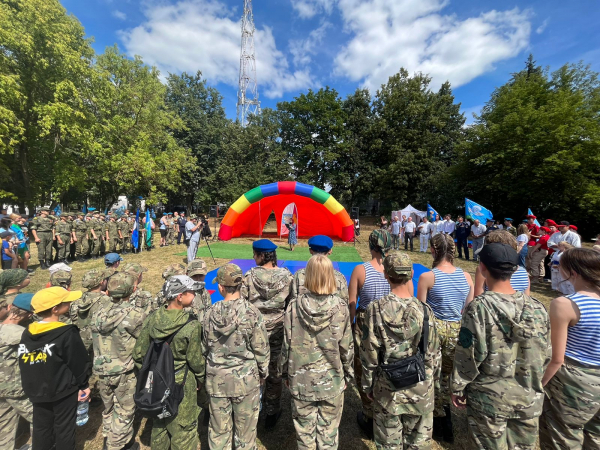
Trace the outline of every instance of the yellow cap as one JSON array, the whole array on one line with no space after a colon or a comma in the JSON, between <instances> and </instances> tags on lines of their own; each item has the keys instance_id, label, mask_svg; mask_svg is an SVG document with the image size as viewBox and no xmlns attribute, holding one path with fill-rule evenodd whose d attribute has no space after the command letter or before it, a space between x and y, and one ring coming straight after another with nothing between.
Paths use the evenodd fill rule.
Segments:
<instances>
[{"instance_id":1,"label":"yellow cap","mask_svg":"<svg viewBox=\"0 0 600 450\"><path fill-rule=\"evenodd\" d=\"M78 299L82 296L82 291L68 291L60 286L56 286L40 290L34 295L31 301L31 305L35 313L37 313L48 310L62 303L72 302Z\"/></svg>"}]
</instances>

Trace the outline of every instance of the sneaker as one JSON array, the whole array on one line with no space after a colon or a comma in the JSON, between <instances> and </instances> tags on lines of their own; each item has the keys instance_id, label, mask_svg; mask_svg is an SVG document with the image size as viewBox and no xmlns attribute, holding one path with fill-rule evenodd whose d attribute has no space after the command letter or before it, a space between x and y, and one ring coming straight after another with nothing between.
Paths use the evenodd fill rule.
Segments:
<instances>
[{"instance_id":1,"label":"sneaker","mask_svg":"<svg viewBox=\"0 0 600 450\"><path fill-rule=\"evenodd\" d=\"M274 429L280 416L281 416L281 411L279 412L271 415L267 415L265 421L265 430L270 430Z\"/></svg>"},{"instance_id":2,"label":"sneaker","mask_svg":"<svg viewBox=\"0 0 600 450\"><path fill-rule=\"evenodd\" d=\"M362 410L357 413L357 422L359 426L369 439L373 440L374 436L373 425L373 418L367 418L364 414Z\"/></svg>"}]
</instances>

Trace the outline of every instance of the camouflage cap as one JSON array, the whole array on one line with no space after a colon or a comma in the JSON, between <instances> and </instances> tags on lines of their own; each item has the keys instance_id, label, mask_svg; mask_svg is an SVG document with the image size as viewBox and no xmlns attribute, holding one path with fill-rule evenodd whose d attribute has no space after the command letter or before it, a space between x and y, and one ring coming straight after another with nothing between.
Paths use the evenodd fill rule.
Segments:
<instances>
[{"instance_id":1,"label":"camouflage cap","mask_svg":"<svg viewBox=\"0 0 600 450\"><path fill-rule=\"evenodd\" d=\"M234 264L226 264L219 269L217 273L217 277L213 279L212 283L216 282L221 285L231 287L236 287L242 283L243 277L243 273L241 269L238 265Z\"/></svg>"},{"instance_id":2,"label":"camouflage cap","mask_svg":"<svg viewBox=\"0 0 600 450\"><path fill-rule=\"evenodd\" d=\"M163 271L162 275L163 279L167 280L168 279L173 276L178 275L185 275L186 273L186 267L181 264L175 263L170 265Z\"/></svg>"},{"instance_id":3,"label":"camouflage cap","mask_svg":"<svg viewBox=\"0 0 600 450\"><path fill-rule=\"evenodd\" d=\"M385 257L383 262L384 270L385 274L392 278L396 278L408 276L410 277L412 272L412 263L411 259L407 253L397 251L393 251Z\"/></svg>"},{"instance_id":4,"label":"camouflage cap","mask_svg":"<svg viewBox=\"0 0 600 450\"><path fill-rule=\"evenodd\" d=\"M174 275L167 280L164 284L162 290L163 295L167 300L171 300L179 295L188 291L196 291L200 290L203 284L198 282L196 282L189 277L185 275Z\"/></svg>"},{"instance_id":5,"label":"camouflage cap","mask_svg":"<svg viewBox=\"0 0 600 450\"><path fill-rule=\"evenodd\" d=\"M92 269L83 276L82 283L83 288L92 289L98 286L107 278L112 274L104 270L96 269Z\"/></svg>"},{"instance_id":6,"label":"camouflage cap","mask_svg":"<svg viewBox=\"0 0 600 450\"><path fill-rule=\"evenodd\" d=\"M201 259L196 259L187 265L187 275L191 277L191 276L196 275L206 275L208 271L207 270L207 264Z\"/></svg>"},{"instance_id":7,"label":"camouflage cap","mask_svg":"<svg viewBox=\"0 0 600 450\"><path fill-rule=\"evenodd\" d=\"M372 232L369 237L369 246L375 250L381 250L383 256L391 247L392 240L390 233L386 230L381 229L377 229Z\"/></svg>"},{"instance_id":8,"label":"camouflage cap","mask_svg":"<svg viewBox=\"0 0 600 450\"><path fill-rule=\"evenodd\" d=\"M123 272L117 272L108 279L107 289L109 295L113 298L123 298L131 296L134 290L135 285L137 280L131 274Z\"/></svg>"},{"instance_id":9,"label":"camouflage cap","mask_svg":"<svg viewBox=\"0 0 600 450\"><path fill-rule=\"evenodd\" d=\"M149 271L148 270L148 269L137 263L127 263L122 268L122 272L129 273L134 276L138 278L141 273Z\"/></svg>"},{"instance_id":10,"label":"camouflage cap","mask_svg":"<svg viewBox=\"0 0 600 450\"><path fill-rule=\"evenodd\" d=\"M72 275L70 271L62 270L58 270L50 275L50 282L51 286L60 286L69 285L72 279Z\"/></svg>"}]
</instances>

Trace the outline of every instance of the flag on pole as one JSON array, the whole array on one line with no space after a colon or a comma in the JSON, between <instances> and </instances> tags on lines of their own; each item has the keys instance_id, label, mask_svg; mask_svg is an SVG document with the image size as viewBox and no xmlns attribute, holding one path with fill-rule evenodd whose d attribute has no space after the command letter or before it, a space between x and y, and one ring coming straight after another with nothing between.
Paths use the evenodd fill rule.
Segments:
<instances>
[{"instance_id":1,"label":"flag on pole","mask_svg":"<svg viewBox=\"0 0 600 450\"><path fill-rule=\"evenodd\" d=\"M62 212L60 205L60 204L56 206L53 211L55 216L59 218Z\"/></svg>"},{"instance_id":2,"label":"flag on pole","mask_svg":"<svg viewBox=\"0 0 600 450\"><path fill-rule=\"evenodd\" d=\"M84 203L82 210L83 214L87 214L88 211L87 204Z\"/></svg>"},{"instance_id":3,"label":"flag on pole","mask_svg":"<svg viewBox=\"0 0 600 450\"><path fill-rule=\"evenodd\" d=\"M146 232L146 245L149 249L152 245L152 233L151 220L150 211L148 208L146 211L146 222L145 226Z\"/></svg>"},{"instance_id":4,"label":"flag on pole","mask_svg":"<svg viewBox=\"0 0 600 450\"><path fill-rule=\"evenodd\" d=\"M283 211L282 216L280 230L280 236L289 234L289 231L285 224L288 223L291 217L296 225L298 224L298 212L295 203L289 203ZM296 227L296 233L298 233L298 229Z\"/></svg>"},{"instance_id":5,"label":"flag on pole","mask_svg":"<svg viewBox=\"0 0 600 450\"><path fill-rule=\"evenodd\" d=\"M132 233L132 244L133 248L137 250L139 246L139 219L140 211L138 207L136 214L136 217Z\"/></svg>"},{"instance_id":6,"label":"flag on pole","mask_svg":"<svg viewBox=\"0 0 600 450\"><path fill-rule=\"evenodd\" d=\"M528 215L534 215L531 209L529 207L528 210ZM536 218L534 221L534 222L539 228L540 224Z\"/></svg>"},{"instance_id":7,"label":"flag on pole","mask_svg":"<svg viewBox=\"0 0 600 450\"><path fill-rule=\"evenodd\" d=\"M439 215L441 219L441 215L429 204L427 204L427 216L430 221L433 222L436 220L436 215Z\"/></svg>"},{"instance_id":8,"label":"flag on pole","mask_svg":"<svg viewBox=\"0 0 600 450\"><path fill-rule=\"evenodd\" d=\"M482 223L486 223L487 219L493 219L493 215L491 211L480 205L472 201L465 197L465 203L466 213L465 215L467 220L473 221L477 219Z\"/></svg>"}]
</instances>

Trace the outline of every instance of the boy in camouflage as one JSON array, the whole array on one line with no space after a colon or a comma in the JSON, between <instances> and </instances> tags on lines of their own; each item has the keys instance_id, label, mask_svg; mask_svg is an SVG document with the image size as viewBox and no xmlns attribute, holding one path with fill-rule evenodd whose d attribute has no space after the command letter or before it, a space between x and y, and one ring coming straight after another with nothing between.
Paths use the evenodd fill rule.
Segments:
<instances>
[{"instance_id":1,"label":"boy in camouflage","mask_svg":"<svg viewBox=\"0 0 600 450\"><path fill-rule=\"evenodd\" d=\"M133 350L142 328L143 323L150 311L150 304L139 307L131 302L130 298L134 291L136 280L132 275L123 272L114 274L108 279L107 288L108 294L112 301L101 304L93 316L91 325L94 351L93 371L99 378L99 389L104 404L102 433L105 439L105 449L110 450L133 449L139 448L133 434L133 423L135 412L135 405L133 398L136 386L136 377L134 371Z\"/></svg>"},{"instance_id":2,"label":"boy in camouflage","mask_svg":"<svg viewBox=\"0 0 600 450\"><path fill-rule=\"evenodd\" d=\"M256 444L257 425L260 408L260 387L267 376L269 364L268 334L261 314L255 306L245 301L240 292L243 278L241 269L236 264L227 264L218 270L216 280L219 285L219 292L224 296L224 300L216 303L206 312L202 336L202 351L206 359L206 378L205 385L210 404L209 445L211 450L231 450L233 441L235 448L254 449Z\"/></svg>"},{"instance_id":3,"label":"boy in camouflage","mask_svg":"<svg viewBox=\"0 0 600 450\"><path fill-rule=\"evenodd\" d=\"M368 304L363 330L356 330L362 333L360 356L362 364L362 386L366 394L373 399L374 429L374 439L378 449L431 449L434 402L434 380L439 380L440 359L438 334L430 307L414 298L410 282L413 272L411 258L405 253L396 251L389 254L383 261L385 278L390 282L391 294ZM424 356L425 368L425 380L400 390L396 389L388 378L378 367L382 364L388 364L402 360L417 353L423 331L424 313L426 307L429 318L429 332Z\"/></svg>"},{"instance_id":4,"label":"boy in camouflage","mask_svg":"<svg viewBox=\"0 0 600 450\"><path fill-rule=\"evenodd\" d=\"M489 291L475 298L464 310L454 361L454 367L451 380L453 405L462 410L466 407L469 426L469 448L501 449L516 448L524 450L534 449L538 434L538 418L541 414L544 397L542 378L549 361L549 338L550 322L545 308L540 302L510 287L510 278L517 269L519 261L518 253L508 244L493 243L484 246L479 254L480 268L485 278Z\"/></svg>"},{"instance_id":5,"label":"boy in camouflage","mask_svg":"<svg viewBox=\"0 0 600 450\"><path fill-rule=\"evenodd\" d=\"M184 397L180 404L177 416L167 419L154 419L150 444L153 450L179 450L196 449L199 442L197 430L197 423L200 409L197 403L197 393L204 380L205 363L201 350L201 340L202 328L200 323L192 318L183 308L191 307L198 285L184 274L170 277L163 287L163 295L167 302L152 314L146 322L134 348L133 357L137 367L141 368L144 358L153 339L163 340L177 332L170 346L173 354L176 383L182 384L184 378L186 364L189 371L184 388Z\"/></svg>"},{"instance_id":6,"label":"boy in camouflage","mask_svg":"<svg viewBox=\"0 0 600 450\"><path fill-rule=\"evenodd\" d=\"M69 290L71 286L72 280L72 275L70 271L60 269L50 274L50 278L49 285L45 287L60 286L67 290Z\"/></svg>"},{"instance_id":7,"label":"boy in camouflage","mask_svg":"<svg viewBox=\"0 0 600 450\"><path fill-rule=\"evenodd\" d=\"M292 415L297 435L298 449L338 449L338 431L344 405L344 390L353 378L353 363L354 349L347 301L340 296L331 261L324 254L311 257L306 266L303 293L292 300L286 311L284 322L284 341L278 363L278 375L285 379L292 396Z\"/></svg>"},{"instance_id":8,"label":"boy in camouflage","mask_svg":"<svg viewBox=\"0 0 600 450\"><path fill-rule=\"evenodd\" d=\"M143 280L143 273L147 272L148 268L144 267L137 263L128 263L123 266L122 271L130 274L134 277L136 289L130 298L130 301L138 307L149 304L152 304L154 298L150 292L140 289L140 285Z\"/></svg>"},{"instance_id":9,"label":"boy in camouflage","mask_svg":"<svg viewBox=\"0 0 600 450\"><path fill-rule=\"evenodd\" d=\"M33 419L33 406L24 393L21 383L21 378L18 361L18 348L21 337L25 329L21 324L27 322L32 316L31 300L34 294L18 294L12 303L8 317L0 325L0 431L0 450L13 450L20 415L31 424Z\"/></svg>"},{"instance_id":10,"label":"boy in camouflage","mask_svg":"<svg viewBox=\"0 0 600 450\"><path fill-rule=\"evenodd\" d=\"M68 222L68 217L66 213L63 213L60 217L59 221L55 224L55 236L57 243L57 262L65 262L72 238L73 238L73 229L72 224Z\"/></svg>"},{"instance_id":11,"label":"boy in camouflage","mask_svg":"<svg viewBox=\"0 0 600 450\"><path fill-rule=\"evenodd\" d=\"M264 427L268 430L274 428L281 413L282 379L277 376L277 364L283 340L283 321L285 310L292 296L293 277L287 268L281 268L277 267L276 245L267 239L263 239L253 242L254 259L258 266L251 269L245 275L241 292L242 297L246 299L256 307L262 314L269 337L270 357L269 375L266 380L264 404L267 416Z\"/></svg>"},{"instance_id":12,"label":"boy in camouflage","mask_svg":"<svg viewBox=\"0 0 600 450\"><path fill-rule=\"evenodd\" d=\"M181 264L175 263L170 265L163 271L162 276L166 283L172 276L179 275L185 275L186 271L186 267ZM163 293L164 291L164 284L160 291L159 291L155 297L152 302L152 311L156 310L164 304L167 303Z\"/></svg>"},{"instance_id":13,"label":"boy in camouflage","mask_svg":"<svg viewBox=\"0 0 600 450\"><path fill-rule=\"evenodd\" d=\"M331 255L333 247L333 240L327 236L321 235L311 237L308 241L309 249L311 255L323 255L327 256ZM335 281L337 287L338 295L348 303L349 298L348 293L348 285L345 276L338 271L334 270ZM297 297L304 287L305 277L305 268L295 271L292 287L292 298Z\"/></svg>"},{"instance_id":14,"label":"boy in camouflage","mask_svg":"<svg viewBox=\"0 0 600 450\"><path fill-rule=\"evenodd\" d=\"M193 312L201 323L203 323L205 313L212 305L212 300L210 294L205 287L205 277L207 273L207 265L202 259L196 259L187 265L187 275L194 280L198 284L199 288L195 293L194 301L189 312Z\"/></svg>"}]
</instances>

